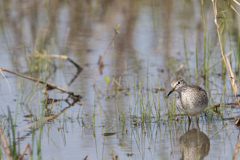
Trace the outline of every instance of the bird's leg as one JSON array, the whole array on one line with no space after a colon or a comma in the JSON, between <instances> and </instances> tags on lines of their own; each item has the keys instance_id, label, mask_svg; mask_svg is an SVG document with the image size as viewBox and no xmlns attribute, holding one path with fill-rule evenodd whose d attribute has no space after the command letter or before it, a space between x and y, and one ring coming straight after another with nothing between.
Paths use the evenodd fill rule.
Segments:
<instances>
[{"instance_id":1,"label":"bird's leg","mask_svg":"<svg viewBox=\"0 0 240 160\"><path fill-rule=\"evenodd\" d=\"M191 124L191 119L188 114L188 119Z\"/></svg>"},{"instance_id":2,"label":"bird's leg","mask_svg":"<svg viewBox=\"0 0 240 160\"><path fill-rule=\"evenodd\" d=\"M196 121L198 125L199 122L199 117L198 115Z\"/></svg>"},{"instance_id":3,"label":"bird's leg","mask_svg":"<svg viewBox=\"0 0 240 160\"><path fill-rule=\"evenodd\" d=\"M191 123L191 119L188 114L189 125L188 126L188 130L189 130Z\"/></svg>"},{"instance_id":4,"label":"bird's leg","mask_svg":"<svg viewBox=\"0 0 240 160\"><path fill-rule=\"evenodd\" d=\"M196 120L197 126L198 130L199 128L199 117L198 115Z\"/></svg>"}]
</instances>

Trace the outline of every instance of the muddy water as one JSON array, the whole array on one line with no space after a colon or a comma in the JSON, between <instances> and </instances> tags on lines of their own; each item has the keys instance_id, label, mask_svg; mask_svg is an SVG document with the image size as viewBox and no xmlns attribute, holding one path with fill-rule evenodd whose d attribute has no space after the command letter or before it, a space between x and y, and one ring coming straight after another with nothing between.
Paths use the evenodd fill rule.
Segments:
<instances>
[{"instance_id":1,"label":"muddy water","mask_svg":"<svg viewBox=\"0 0 240 160\"><path fill-rule=\"evenodd\" d=\"M88 155L88 159L111 159L116 156L120 159L178 159L182 158L193 159L199 158L212 159L222 159L239 158L237 147L237 140L239 131L232 121L221 119L238 116L239 112L238 107L227 108L225 103L235 102L228 77L218 75L223 72L221 62L208 72L207 80L200 77L203 71L204 53L204 32L201 3L196 1L153 1L120 1L62 2L58 1L44 2L39 1L7 2L2 6L0 39L1 43L0 66L7 69L37 78L47 76L47 81L83 97L80 101L75 103L70 99L69 102L59 101L53 104L52 114L59 114L63 109L67 109L55 119L44 123L41 139L41 151L40 155L42 159L83 159ZM5 79L1 76L1 125L5 132L9 123L7 119L8 115L7 107L10 108L12 116L17 115L17 130L40 119L43 86L39 85L33 90L36 83L5 72L4 73L10 86L11 94L9 94L9 88ZM166 95L170 88L170 80L177 75L176 72L183 63L185 65L178 74L184 77L189 83L198 84L207 90L210 100L208 109L200 118L199 129L194 123L189 129L187 117L182 116L174 117L172 113L176 114L180 113L175 109L174 100L176 96L166 99ZM207 32L207 69L222 58L215 38L216 34L211 2L206 2L203 6ZM26 144L30 143L33 148L34 160L37 156L36 145L38 141L39 130L36 124L35 132L32 127L21 130L19 143L22 151ZM47 62L33 57L37 52L50 54L67 55L84 69L77 75L76 67L67 60L51 59ZM116 24L121 24L118 34L108 50L103 61L102 73L97 76L95 89L93 86L95 74L98 66L99 56L103 54L112 38ZM230 46L236 51L237 35L230 33L231 39L226 36L225 50L227 54L231 50ZM50 99L65 99L68 95L56 90L48 91ZM147 111L151 107L150 118L142 120L140 112L141 103ZM218 115L210 108L221 101L223 104ZM233 68L237 68L236 53L232 53L231 61ZM196 79L196 45L197 43L199 79ZM105 78L106 74L110 79L107 94ZM232 32L237 31L236 26L230 26ZM42 69L46 63L49 71ZM161 88L166 91L155 91Z\"/></svg>"}]
</instances>

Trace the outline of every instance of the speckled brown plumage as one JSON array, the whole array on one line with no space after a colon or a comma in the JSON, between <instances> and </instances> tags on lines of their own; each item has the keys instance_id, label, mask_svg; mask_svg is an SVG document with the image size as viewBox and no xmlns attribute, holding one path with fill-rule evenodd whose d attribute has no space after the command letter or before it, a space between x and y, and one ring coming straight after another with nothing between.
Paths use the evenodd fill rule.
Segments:
<instances>
[{"instance_id":1,"label":"speckled brown plumage","mask_svg":"<svg viewBox=\"0 0 240 160\"><path fill-rule=\"evenodd\" d=\"M187 83L181 78L176 78L172 80L171 85L173 89L169 92L168 97L173 91L177 91L179 94L179 96L177 100L177 107L184 112L191 116L199 116L202 111L207 107L208 103L208 99L206 91L200 87L196 85L187 85Z\"/></svg>"}]
</instances>

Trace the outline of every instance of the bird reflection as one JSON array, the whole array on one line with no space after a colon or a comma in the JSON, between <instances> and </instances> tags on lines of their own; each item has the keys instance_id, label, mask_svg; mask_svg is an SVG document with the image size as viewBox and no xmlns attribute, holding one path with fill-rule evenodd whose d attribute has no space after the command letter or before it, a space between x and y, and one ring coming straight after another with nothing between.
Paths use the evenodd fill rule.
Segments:
<instances>
[{"instance_id":1,"label":"bird reflection","mask_svg":"<svg viewBox=\"0 0 240 160\"><path fill-rule=\"evenodd\" d=\"M197 160L202 159L206 156L208 155L210 148L210 141L207 135L202 132L198 129L194 129L187 132L180 137L179 142L180 150L182 154L182 160Z\"/></svg>"}]
</instances>

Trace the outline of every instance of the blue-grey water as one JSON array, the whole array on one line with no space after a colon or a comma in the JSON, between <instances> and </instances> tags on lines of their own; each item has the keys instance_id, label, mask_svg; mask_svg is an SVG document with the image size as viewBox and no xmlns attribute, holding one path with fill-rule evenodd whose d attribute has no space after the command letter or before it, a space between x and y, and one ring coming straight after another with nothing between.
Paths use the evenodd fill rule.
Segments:
<instances>
[{"instance_id":1,"label":"blue-grey water","mask_svg":"<svg viewBox=\"0 0 240 160\"><path fill-rule=\"evenodd\" d=\"M0 44L0 67L36 78L47 78L47 82L55 84L64 89L79 94L84 98L70 106L65 100L54 103L52 109L52 114L57 114L66 107L70 107L55 119L44 123L41 138L41 149L40 158L45 159L83 159L88 155L87 159L112 159L111 153L121 159L197 159L187 155L196 155L206 159L239 159L238 144L239 128L231 121L222 119L240 115L237 105L233 108L226 107L225 103L236 102L233 93L228 75L220 76L222 72L222 61L208 71L206 84L201 76L204 64L204 51L207 56L207 69L213 66L217 61L222 59L216 32L211 1L203 4L206 32L204 32L203 15L201 2L184 0L178 1L119 1L114 1L22 1L2 1L0 16L1 21ZM16 131L40 119L44 86L39 84L35 87L36 83L3 71L0 80L1 102L0 107L1 127L7 135L8 123L7 119L9 106L13 120L17 116ZM194 123L189 130L187 117L182 116L168 118L169 113L179 110L174 110L177 93L166 100L166 95L170 89L170 80L177 75L182 75L188 83L197 84L206 89L209 97L209 106L200 117L199 130L194 130ZM225 36L224 50L225 54L233 50L229 60L234 71L238 70L237 52L238 36L238 28L235 23L239 19L228 9L226 13L229 30ZM37 159L37 148L39 133L39 125L35 125L36 132L30 127L19 131L21 152L28 142L33 148L33 159ZM84 68L70 84L77 71L73 64L66 60L49 58L47 63L39 58L39 54L66 55ZM93 86L95 76L98 66L99 56L103 55L114 34L114 28L117 24L121 24L118 34L109 48L103 61L102 73L97 76L95 90ZM151 120L141 124L141 118L135 118L138 123L134 126L134 115L140 117L140 104L144 104L143 108L152 110ZM59 99L65 99L68 95L57 90L48 91L50 98ZM220 115L213 113L211 107L221 102ZM110 98L107 97L105 75L111 78L108 87ZM200 79L196 80L196 49L197 47L198 74ZM204 50L204 33L206 33L207 48ZM183 67L180 72L176 72L182 64ZM154 92L163 87L165 91ZM47 64L48 72L43 70ZM25 115L35 115L30 118ZM28 159L28 154L23 157ZM56 72L52 66L56 66ZM198 143L199 139L203 143ZM157 117L156 113L160 113Z\"/></svg>"}]
</instances>

